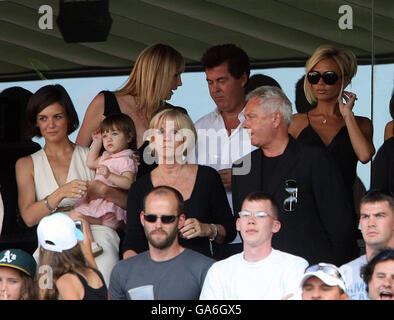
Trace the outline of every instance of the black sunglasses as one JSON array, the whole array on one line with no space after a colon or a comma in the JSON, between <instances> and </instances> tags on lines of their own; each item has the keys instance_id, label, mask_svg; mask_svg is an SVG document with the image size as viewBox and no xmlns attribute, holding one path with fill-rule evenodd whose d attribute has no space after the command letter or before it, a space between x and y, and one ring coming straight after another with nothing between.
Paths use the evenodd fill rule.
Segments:
<instances>
[{"instance_id":1,"label":"black sunglasses","mask_svg":"<svg viewBox=\"0 0 394 320\"><path fill-rule=\"evenodd\" d=\"M160 218L162 223L165 224L169 224L174 222L179 215L167 215L157 216L156 214L152 214L148 213L149 214L144 214L144 219L149 222L152 223L156 222L158 218Z\"/></svg>"},{"instance_id":2,"label":"black sunglasses","mask_svg":"<svg viewBox=\"0 0 394 320\"><path fill-rule=\"evenodd\" d=\"M317 84L319 81L321 77L326 85L332 85L336 83L338 79L338 75L333 71L327 71L322 74L320 72L316 71L311 71L307 73L307 78L310 84Z\"/></svg>"}]
</instances>

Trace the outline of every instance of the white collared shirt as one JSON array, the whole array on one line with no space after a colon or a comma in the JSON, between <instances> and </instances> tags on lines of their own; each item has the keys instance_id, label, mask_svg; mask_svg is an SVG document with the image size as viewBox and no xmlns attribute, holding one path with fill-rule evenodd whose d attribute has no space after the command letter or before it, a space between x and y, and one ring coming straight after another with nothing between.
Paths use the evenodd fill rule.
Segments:
<instances>
[{"instance_id":1,"label":"white collared shirt","mask_svg":"<svg viewBox=\"0 0 394 320\"><path fill-rule=\"evenodd\" d=\"M227 169L232 167L232 163L253 151L257 148L252 146L250 141L250 137L248 133L241 125L245 119L244 114L244 109L239 113L238 118L240 123L236 129L231 130L231 136L228 135L223 118L217 107L213 112L209 113L201 118L194 124L197 132L197 143L195 155L188 156L188 163L196 163L209 166L217 170ZM232 211L232 196L231 191L226 190L227 197ZM239 234L233 243L240 243L240 239Z\"/></svg>"}]
</instances>

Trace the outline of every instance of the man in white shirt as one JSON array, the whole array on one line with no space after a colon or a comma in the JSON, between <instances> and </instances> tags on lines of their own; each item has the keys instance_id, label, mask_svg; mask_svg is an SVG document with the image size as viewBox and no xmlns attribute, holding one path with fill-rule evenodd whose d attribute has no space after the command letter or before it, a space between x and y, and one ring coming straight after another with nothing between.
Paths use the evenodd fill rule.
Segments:
<instances>
[{"instance_id":1,"label":"man in white shirt","mask_svg":"<svg viewBox=\"0 0 394 320\"><path fill-rule=\"evenodd\" d=\"M281 225L278 219L279 209L276 203L266 194L259 192L248 194L243 203L236 226L243 239L243 252L234 255L224 260L214 263L207 273L200 297L201 300L252 300L259 299L274 300L288 298L291 294L294 299L301 299L300 283L303 277L305 268L309 265L305 259L272 248L271 244L272 236L280 230Z\"/></svg>"},{"instance_id":2,"label":"man in white shirt","mask_svg":"<svg viewBox=\"0 0 394 320\"><path fill-rule=\"evenodd\" d=\"M394 248L394 197L378 191L369 191L360 201L360 225L362 234L365 244L366 254L341 266L341 270L345 277L347 292L351 300L369 300L368 294L366 290L366 285L360 275L361 268L365 265L382 249L387 247Z\"/></svg>"},{"instance_id":3,"label":"man in white shirt","mask_svg":"<svg viewBox=\"0 0 394 320\"><path fill-rule=\"evenodd\" d=\"M232 163L255 149L251 144L248 132L240 126L244 119L243 111L245 104L245 98L244 87L248 80L250 72L250 63L247 54L240 48L232 44L224 44L209 48L204 54L201 61L205 71L210 95L217 106L215 110L199 119L195 124L197 134L196 159L189 159L190 163L195 161L199 164L210 166L217 170L225 187L230 206L232 209L231 182L231 171ZM232 245L222 246L223 258L242 250L241 239L238 234Z\"/></svg>"}]
</instances>

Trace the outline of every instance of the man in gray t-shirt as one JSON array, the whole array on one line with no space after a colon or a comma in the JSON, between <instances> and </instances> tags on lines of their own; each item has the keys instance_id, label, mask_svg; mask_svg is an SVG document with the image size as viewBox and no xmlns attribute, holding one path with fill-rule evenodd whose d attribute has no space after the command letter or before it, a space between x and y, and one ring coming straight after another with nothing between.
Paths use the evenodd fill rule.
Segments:
<instances>
[{"instance_id":1,"label":"man in gray t-shirt","mask_svg":"<svg viewBox=\"0 0 394 320\"><path fill-rule=\"evenodd\" d=\"M144 209L139 216L149 243L149 250L119 262L112 270L109 288L111 299L116 300L148 300L152 299L159 300L198 300L207 272L214 260L192 250L181 247L178 241L178 229L182 227L186 219L183 213L183 197L176 189L166 186L159 186L151 190L144 199Z\"/></svg>"}]
</instances>

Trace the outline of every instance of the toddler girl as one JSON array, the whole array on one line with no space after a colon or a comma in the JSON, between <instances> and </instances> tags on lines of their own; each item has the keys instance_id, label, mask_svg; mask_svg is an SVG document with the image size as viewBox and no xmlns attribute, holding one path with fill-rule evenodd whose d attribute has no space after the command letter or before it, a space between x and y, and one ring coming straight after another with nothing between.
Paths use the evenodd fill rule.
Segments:
<instances>
[{"instance_id":1,"label":"toddler girl","mask_svg":"<svg viewBox=\"0 0 394 320\"><path fill-rule=\"evenodd\" d=\"M117 114L106 117L103 121L100 128L92 133L93 142L87 158L87 166L91 169L96 169L96 173L95 180L98 180L112 187L128 190L135 179L137 167L133 159L133 150L129 147L135 144L136 131L135 126L131 118L124 114ZM121 229L126 221L126 211L113 203L103 199L97 199L89 202L85 197L75 206L71 216L74 220L78 220L79 213L88 217L89 224L95 224L104 225L116 230ZM89 229L88 235L91 237L93 254L96 256L102 253L103 249L98 243L94 241L92 234ZM100 152L102 145L105 150L100 157Z\"/></svg>"}]
</instances>

